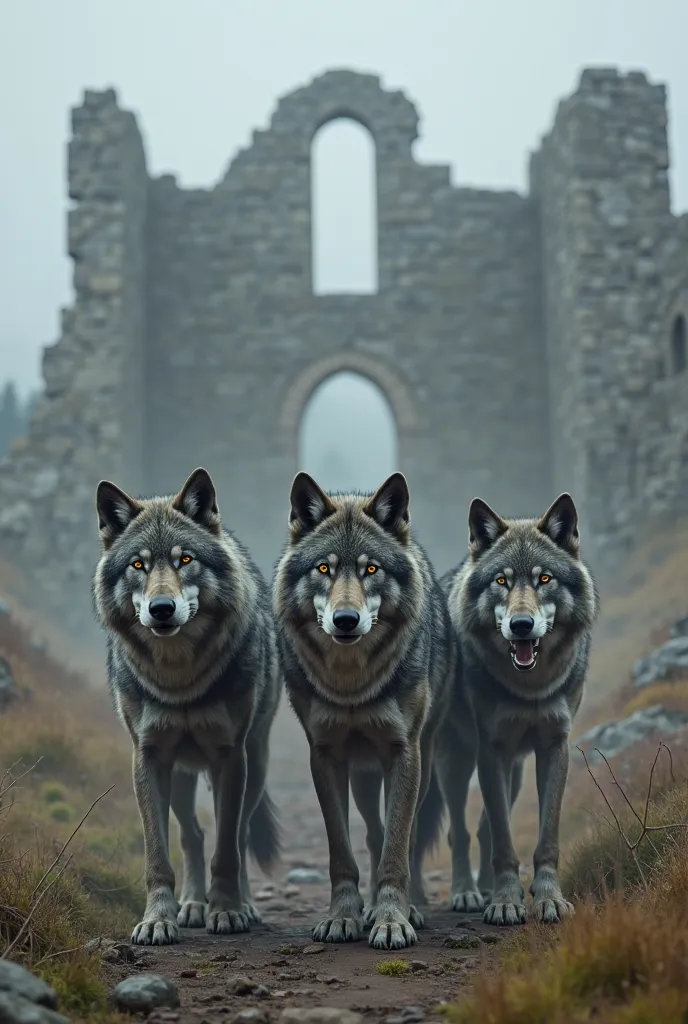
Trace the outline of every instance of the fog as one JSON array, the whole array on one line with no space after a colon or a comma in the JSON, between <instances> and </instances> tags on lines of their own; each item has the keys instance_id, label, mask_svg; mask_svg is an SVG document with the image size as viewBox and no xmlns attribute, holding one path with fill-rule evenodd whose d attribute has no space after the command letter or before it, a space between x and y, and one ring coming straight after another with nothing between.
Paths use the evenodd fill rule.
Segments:
<instances>
[{"instance_id":1,"label":"fog","mask_svg":"<svg viewBox=\"0 0 688 1024\"><path fill-rule=\"evenodd\" d=\"M338 0L325 4L312 0L201 0L193 6L178 0L122 0L115 6L95 0L26 0L4 5L0 55L0 122L3 131L0 170L0 380L13 379L24 396L38 385L40 348L57 338L59 309L71 301L71 265L65 253L65 157L70 107L79 103L84 88L116 87L122 106L135 110L145 139L150 173L175 172L183 186L211 186L254 129L266 126L277 99L333 66L380 73L385 88L402 88L420 109L421 121L415 156L422 162L448 162L456 184L524 190L528 154L551 125L557 102L574 88L582 67L593 63L645 70L654 80L668 83L674 205L680 211L688 205L688 71L685 59L688 7L671 0L581 0L565 7L543 0L482 4L453 0ZM345 122L327 126L314 144L314 280L316 292L376 290L374 154L365 130ZM396 461L394 432L384 400L372 386L346 375L325 384L303 417L302 462L316 474L349 476L353 451L360 480L370 485Z\"/></svg>"}]
</instances>

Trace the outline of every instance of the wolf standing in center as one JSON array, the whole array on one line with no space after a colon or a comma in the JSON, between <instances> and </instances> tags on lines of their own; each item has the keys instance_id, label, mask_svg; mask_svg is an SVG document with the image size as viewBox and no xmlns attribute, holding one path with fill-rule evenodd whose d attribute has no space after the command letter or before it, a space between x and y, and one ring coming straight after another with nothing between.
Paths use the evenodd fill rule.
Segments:
<instances>
[{"instance_id":1,"label":"wolf standing in center","mask_svg":"<svg viewBox=\"0 0 688 1024\"><path fill-rule=\"evenodd\" d=\"M413 850L413 869L409 867L417 814L427 790L433 754L434 735L450 701L454 648L446 603L426 556L410 534L409 493L404 475L393 473L373 495L326 494L307 473L297 474L291 490L290 541L278 567L274 587L274 604L287 693L309 741L312 774L328 837L332 893L329 915L313 931L315 941L342 942L360 939L364 925L363 901L359 892L359 874L349 837L349 785L366 824L371 866L371 894L365 922L372 926L368 944L379 949L411 946L424 920L409 900L421 901L420 851ZM384 782L386 825L380 819L380 794Z\"/></svg>"}]
</instances>

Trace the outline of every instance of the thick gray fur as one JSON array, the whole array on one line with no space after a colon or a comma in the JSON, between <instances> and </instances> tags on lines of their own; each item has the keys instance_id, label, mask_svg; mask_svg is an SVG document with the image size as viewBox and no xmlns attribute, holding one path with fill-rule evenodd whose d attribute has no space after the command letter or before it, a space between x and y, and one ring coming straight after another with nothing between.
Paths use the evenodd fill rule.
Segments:
<instances>
[{"instance_id":1,"label":"thick gray fur","mask_svg":"<svg viewBox=\"0 0 688 1024\"><path fill-rule=\"evenodd\" d=\"M446 603L426 556L410 533L408 489L404 477L396 472L373 494L325 494L305 472L296 476L291 493L290 540L275 574L274 605L287 693L309 741L312 773L328 836L332 892L329 915L314 928L314 940L341 943L361 938L365 925L371 926L369 945L382 949L411 946L424 919L410 900L424 902L420 869L421 856L414 839L418 807L422 805L430 778L435 734L450 702L455 648ZM351 847L349 831L349 787L366 824L372 883L366 913L359 890L359 871ZM360 616L349 643L341 633L336 618L347 608ZM385 791L385 823L380 816L381 789Z\"/></svg>"},{"instance_id":2,"label":"thick gray fur","mask_svg":"<svg viewBox=\"0 0 688 1024\"><path fill-rule=\"evenodd\" d=\"M458 646L455 688L450 712L438 735L436 765L439 787L449 811L452 858L452 908L462 913L483 910L485 923L511 925L526 921L526 908L510 826L510 814L522 783L524 758L534 751L540 811L538 840L534 853L534 878L530 889L538 922L556 922L574 910L562 894L558 877L560 813L568 774L569 735L583 695L593 626L598 612L598 593L593 577L581 559L577 512L570 496L563 493L539 520L504 520L478 498L472 502L469 514L469 555L459 567L442 578ZM485 807L478 828L480 867L477 886L473 878L469 855L470 840L465 815L470 781L476 765ZM436 838L441 816L437 799L422 824L421 844L427 847ZM519 615L530 616L534 624L517 650L511 629ZM523 661L535 660L529 668L517 667L518 650Z\"/></svg>"},{"instance_id":3,"label":"thick gray fur","mask_svg":"<svg viewBox=\"0 0 688 1024\"><path fill-rule=\"evenodd\" d=\"M134 787L144 830L147 900L144 918L132 932L134 944L165 944L179 941L179 927L205 927L212 933L244 932L261 918L252 903L247 871L247 847L266 871L279 854L279 832L272 804L265 789L270 731L282 690L268 587L244 548L222 525L212 482L205 469L195 470L176 496L135 500L107 481L100 482L96 502L103 551L92 582L96 613L107 634L109 686L114 706L132 739ZM216 823L216 841L207 893L203 835L196 816L195 799L198 773L207 773L211 782ZM179 822L185 869L178 903L174 896L175 880L169 856L169 807ZM164 622L158 621L162 601L174 601L174 614Z\"/></svg>"}]
</instances>

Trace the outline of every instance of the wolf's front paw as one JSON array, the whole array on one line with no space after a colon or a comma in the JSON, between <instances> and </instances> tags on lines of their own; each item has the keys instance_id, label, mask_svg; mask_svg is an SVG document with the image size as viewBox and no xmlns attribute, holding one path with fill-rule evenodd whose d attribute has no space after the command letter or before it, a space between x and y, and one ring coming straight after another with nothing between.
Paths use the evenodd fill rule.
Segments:
<instances>
[{"instance_id":1,"label":"wolf's front paw","mask_svg":"<svg viewBox=\"0 0 688 1024\"><path fill-rule=\"evenodd\" d=\"M143 945L167 945L179 942L179 929L176 921L170 917L156 917L158 918L141 921L134 929L131 936L131 943Z\"/></svg>"},{"instance_id":2,"label":"wolf's front paw","mask_svg":"<svg viewBox=\"0 0 688 1024\"><path fill-rule=\"evenodd\" d=\"M243 911L229 910L217 910L209 909L207 917L206 929L209 934L229 934L249 932L250 928L249 919Z\"/></svg>"},{"instance_id":3,"label":"wolf's front paw","mask_svg":"<svg viewBox=\"0 0 688 1024\"><path fill-rule=\"evenodd\" d=\"M314 942L320 942L341 943L357 941L361 938L363 927L363 921L361 917L345 916L334 916L321 921L314 929L312 935Z\"/></svg>"},{"instance_id":4,"label":"wolf's front paw","mask_svg":"<svg viewBox=\"0 0 688 1024\"><path fill-rule=\"evenodd\" d=\"M504 902L496 901L489 904L485 910L483 916L483 920L486 924L510 926L525 923L527 918L526 907L522 902L514 902L509 900Z\"/></svg>"},{"instance_id":5,"label":"wolf's front paw","mask_svg":"<svg viewBox=\"0 0 688 1024\"><path fill-rule=\"evenodd\" d=\"M183 902L177 916L177 922L180 927L187 928L202 928L205 923L206 907L205 903L194 901Z\"/></svg>"},{"instance_id":6,"label":"wolf's front paw","mask_svg":"<svg viewBox=\"0 0 688 1024\"><path fill-rule=\"evenodd\" d=\"M417 935L411 923L400 910L387 907L378 914L369 938L369 945L374 948L387 950L407 948L417 943Z\"/></svg>"},{"instance_id":7,"label":"wolf's front paw","mask_svg":"<svg viewBox=\"0 0 688 1024\"><path fill-rule=\"evenodd\" d=\"M484 909L485 903L483 896L477 888L473 888L459 889L452 894L451 901L451 910L460 913L476 913Z\"/></svg>"},{"instance_id":8,"label":"wolf's front paw","mask_svg":"<svg viewBox=\"0 0 688 1024\"><path fill-rule=\"evenodd\" d=\"M562 894L556 870L549 867L542 866L537 873L530 888L530 892L533 898L535 919L540 923L549 924L559 923L566 917L573 915L574 911L572 904L567 901Z\"/></svg>"},{"instance_id":9,"label":"wolf's front paw","mask_svg":"<svg viewBox=\"0 0 688 1024\"><path fill-rule=\"evenodd\" d=\"M574 915L574 909L572 904L564 899L563 896L559 897L552 896L535 902L534 907L535 918L539 923L550 924L559 923L566 917Z\"/></svg>"}]
</instances>

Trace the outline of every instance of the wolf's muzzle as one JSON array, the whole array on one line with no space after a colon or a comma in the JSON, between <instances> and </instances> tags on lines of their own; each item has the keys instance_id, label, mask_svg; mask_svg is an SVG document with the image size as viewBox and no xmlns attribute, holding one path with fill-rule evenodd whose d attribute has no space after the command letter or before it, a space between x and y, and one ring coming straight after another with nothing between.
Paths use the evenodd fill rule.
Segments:
<instances>
[{"instance_id":1,"label":"wolf's muzzle","mask_svg":"<svg viewBox=\"0 0 688 1024\"><path fill-rule=\"evenodd\" d=\"M516 669L523 672L532 670L536 664L539 651L539 638L532 636L535 625L533 616L526 614L514 614L509 621L509 630L513 638L510 642L510 652L513 664Z\"/></svg>"},{"instance_id":2,"label":"wolf's muzzle","mask_svg":"<svg viewBox=\"0 0 688 1024\"><path fill-rule=\"evenodd\" d=\"M332 622L337 632L332 634L332 639L336 642L342 644L352 644L357 642L361 638L361 634L357 631L360 621L360 614L354 609L345 608L336 610L332 616Z\"/></svg>"},{"instance_id":3,"label":"wolf's muzzle","mask_svg":"<svg viewBox=\"0 0 688 1024\"><path fill-rule=\"evenodd\" d=\"M360 617L359 613L352 609L341 609L333 612L333 623L337 629L345 633L353 632L359 624Z\"/></svg>"},{"instance_id":4,"label":"wolf's muzzle","mask_svg":"<svg viewBox=\"0 0 688 1024\"><path fill-rule=\"evenodd\" d=\"M159 596L152 599L149 604L149 613L158 623L166 623L174 616L176 609L176 605L174 599L168 596Z\"/></svg>"}]
</instances>

